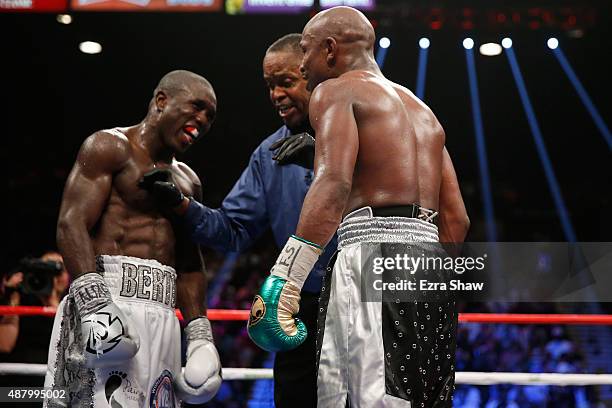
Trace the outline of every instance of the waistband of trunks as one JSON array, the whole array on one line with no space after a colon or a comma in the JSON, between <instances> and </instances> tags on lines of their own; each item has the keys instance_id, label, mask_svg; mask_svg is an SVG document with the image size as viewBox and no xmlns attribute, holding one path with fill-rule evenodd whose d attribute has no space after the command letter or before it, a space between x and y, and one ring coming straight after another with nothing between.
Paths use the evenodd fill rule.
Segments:
<instances>
[{"instance_id":1,"label":"waistband of trunks","mask_svg":"<svg viewBox=\"0 0 612 408\"><path fill-rule=\"evenodd\" d=\"M438 229L436 225L421 219L398 216L386 216L384 217L374 216L374 212L371 207L364 207L347 214L339 227L338 232L338 245L339 249L357 243L381 243L386 242L399 243L422 242L439 242Z\"/></svg>"},{"instance_id":2,"label":"waistband of trunks","mask_svg":"<svg viewBox=\"0 0 612 408\"><path fill-rule=\"evenodd\" d=\"M171 267L162 264L155 260L124 256L99 255L96 259L97 263L97 271L103 275L113 299L123 301L135 301L174 309L176 302L176 271Z\"/></svg>"}]
</instances>

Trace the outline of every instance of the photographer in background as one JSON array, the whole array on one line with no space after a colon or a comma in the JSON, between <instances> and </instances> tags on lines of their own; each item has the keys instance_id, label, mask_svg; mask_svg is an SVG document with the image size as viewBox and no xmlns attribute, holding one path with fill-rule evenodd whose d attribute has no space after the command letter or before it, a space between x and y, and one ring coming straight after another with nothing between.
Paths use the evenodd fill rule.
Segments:
<instances>
[{"instance_id":1,"label":"photographer in background","mask_svg":"<svg viewBox=\"0 0 612 408\"><path fill-rule=\"evenodd\" d=\"M42 255L40 259L26 258L21 261L17 270L2 278L2 286L0 290L0 304L15 306L44 306L57 307L68 288L69 282L69 275L64 266L62 257L58 252L48 251ZM45 316L33 316L21 317L14 315L0 316L0 361L11 362L36 363L43 363L47 361L48 346L54 320Z\"/></svg>"}]
</instances>

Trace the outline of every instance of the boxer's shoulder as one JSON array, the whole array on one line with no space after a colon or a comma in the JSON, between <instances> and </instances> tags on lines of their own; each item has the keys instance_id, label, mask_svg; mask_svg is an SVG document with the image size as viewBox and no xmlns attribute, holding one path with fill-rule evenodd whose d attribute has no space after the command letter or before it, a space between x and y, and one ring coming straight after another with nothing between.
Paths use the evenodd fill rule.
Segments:
<instances>
[{"instance_id":1,"label":"boxer's shoulder","mask_svg":"<svg viewBox=\"0 0 612 408\"><path fill-rule=\"evenodd\" d=\"M327 80L319 84L312 92L309 106L309 110L311 117L316 117L326 112L331 113L330 107L350 106L354 100L354 84L350 79L339 77Z\"/></svg>"},{"instance_id":2,"label":"boxer's shoulder","mask_svg":"<svg viewBox=\"0 0 612 408\"><path fill-rule=\"evenodd\" d=\"M174 175L180 180L176 180L182 185L183 189L188 185L189 187L186 191L198 199L201 199L202 185L201 181L199 177L194 170L189 167L186 163L180 161L174 160L172 166L174 169Z\"/></svg>"},{"instance_id":3,"label":"boxer's shoulder","mask_svg":"<svg viewBox=\"0 0 612 408\"><path fill-rule=\"evenodd\" d=\"M192 169L185 163L174 159L172 167L176 170L176 174L180 176L185 178L194 184L201 184L200 180L198 176L193 169Z\"/></svg>"},{"instance_id":4,"label":"boxer's shoulder","mask_svg":"<svg viewBox=\"0 0 612 408\"><path fill-rule=\"evenodd\" d=\"M311 95L311 100L314 98L319 99L323 98L332 97L334 93L340 92L341 95L346 93L349 89L345 88L347 82L352 82L351 78L341 77L332 78L318 84L314 89Z\"/></svg>"},{"instance_id":5,"label":"boxer's shoulder","mask_svg":"<svg viewBox=\"0 0 612 408\"><path fill-rule=\"evenodd\" d=\"M119 167L123 166L131 157L131 150L130 143L125 134L111 129L113 130L100 130L87 137L82 144L79 153L78 161L84 166L102 169L116 170Z\"/></svg>"}]
</instances>

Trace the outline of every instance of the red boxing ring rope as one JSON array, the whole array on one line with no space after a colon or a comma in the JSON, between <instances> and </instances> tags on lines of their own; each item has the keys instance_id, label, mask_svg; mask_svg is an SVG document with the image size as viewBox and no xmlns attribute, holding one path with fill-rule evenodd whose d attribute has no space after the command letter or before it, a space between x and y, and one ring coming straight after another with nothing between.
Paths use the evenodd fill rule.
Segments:
<instances>
[{"instance_id":1,"label":"red boxing ring rope","mask_svg":"<svg viewBox=\"0 0 612 408\"><path fill-rule=\"evenodd\" d=\"M459 313L459 322L466 323L491 323L514 324L557 324L580 325L612 325L612 315L596 314L513 314L480 313ZM55 315L56 309L52 307L30 306L0 306L0 315L13 315L30 316L39 315L52 317ZM209 309L207 315L210 320L241 321L247 320L249 316L249 310ZM182 314L177 309L177 317L182 320Z\"/></svg>"}]
</instances>

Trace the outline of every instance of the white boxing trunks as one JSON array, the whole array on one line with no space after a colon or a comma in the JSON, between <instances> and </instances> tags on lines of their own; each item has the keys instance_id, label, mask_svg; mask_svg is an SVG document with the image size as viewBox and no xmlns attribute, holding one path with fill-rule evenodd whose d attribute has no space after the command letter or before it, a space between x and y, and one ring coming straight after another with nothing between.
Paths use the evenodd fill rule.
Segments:
<instances>
[{"instance_id":1,"label":"white boxing trunks","mask_svg":"<svg viewBox=\"0 0 612 408\"><path fill-rule=\"evenodd\" d=\"M385 245L406 244L406 248L416 247L413 243L422 243L426 246L439 246L437 225L422 219L399 216L374 216L371 207L364 207L346 216L338 229L338 250L333 268L329 267L321 293L318 340L318 378L317 382L318 408L396 408L450 407L454 385L454 361L457 318L454 301L435 302L379 301L364 301L366 288L363 283L367 273L363 258L372 256L372 251L385 255Z\"/></svg>"},{"instance_id":2,"label":"white boxing trunks","mask_svg":"<svg viewBox=\"0 0 612 408\"><path fill-rule=\"evenodd\" d=\"M174 379L181 371L181 340L179 323L175 314L176 284L176 274L175 270L156 261L123 256L97 256L97 272L103 275L115 303L125 314L130 324L140 336L140 348L136 355L122 364L103 368L89 369L84 364L84 343L81 338L80 319L71 296L66 296L58 307L51 339L45 383L45 387L64 388L68 390L69 402L49 400L44 402L44 407L143 408L171 408L180 406L173 387Z\"/></svg>"}]
</instances>

